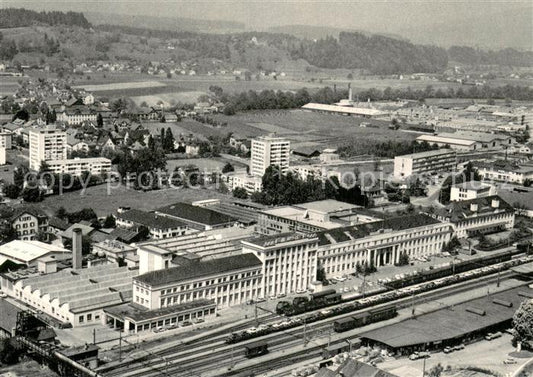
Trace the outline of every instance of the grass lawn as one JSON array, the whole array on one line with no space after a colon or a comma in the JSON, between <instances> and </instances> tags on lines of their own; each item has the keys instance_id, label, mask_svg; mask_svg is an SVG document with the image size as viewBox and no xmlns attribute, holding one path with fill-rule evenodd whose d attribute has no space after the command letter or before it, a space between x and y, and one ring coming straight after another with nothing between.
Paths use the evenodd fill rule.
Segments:
<instances>
[{"instance_id":1,"label":"grass lawn","mask_svg":"<svg viewBox=\"0 0 533 377\"><path fill-rule=\"evenodd\" d=\"M17 364L12 366L0 367L0 376L17 377L57 377L58 375L47 367L43 367L37 362L33 360L28 359L21 362Z\"/></svg>"},{"instance_id":2,"label":"grass lawn","mask_svg":"<svg viewBox=\"0 0 533 377\"><path fill-rule=\"evenodd\" d=\"M51 196L46 198L42 203L49 213L54 213L58 208L63 207L70 212L79 210L83 208L93 208L98 216L105 216L116 211L118 207L124 206L144 210L151 210L176 202L191 202L204 199L225 198L229 197L213 190L203 189L191 189L179 188L175 189L171 188L145 192L129 189L123 185L116 188L115 184L111 184L108 192L108 185L102 185L89 187L84 194L80 191L67 193L60 196Z\"/></svg>"}]
</instances>

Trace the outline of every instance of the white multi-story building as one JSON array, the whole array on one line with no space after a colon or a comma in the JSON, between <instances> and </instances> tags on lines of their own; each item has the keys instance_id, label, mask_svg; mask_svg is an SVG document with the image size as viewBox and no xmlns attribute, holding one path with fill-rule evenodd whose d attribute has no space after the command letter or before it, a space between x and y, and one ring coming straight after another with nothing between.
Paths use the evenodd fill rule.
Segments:
<instances>
[{"instance_id":1,"label":"white multi-story building","mask_svg":"<svg viewBox=\"0 0 533 377\"><path fill-rule=\"evenodd\" d=\"M252 175L262 177L269 166L273 165L279 167L282 174L286 173L289 167L290 141L284 138L271 136L263 136L252 140L251 149L251 162L250 171Z\"/></svg>"},{"instance_id":2,"label":"white multi-story building","mask_svg":"<svg viewBox=\"0 0 533 377\"><path fill-rule=\"evenodd\" d=\"M57 114L57 120L62 121L69 125L79 125L86 121L88 121L96 123L97 119L97 113L93 111L89 110L83 110L77 109L75 110L66 110Z\"/></svg>"},{"instance_id":3,"label":"white multi-story building","mask_svg":"<svg viewBox=\"0 0 533 377\"><path fill-rule=\"evenodd\" d=\"M316 280L317 264L317 251L319 238L314 235L283 234L271 236L263 236L256 238L242 241L243 253L253 253L258 257L262 265L261 273L263 277L261 284L260 291L262 296L275 296L281 294L286 294L293 293L300 290L305 290Z\"/></svg>"},{"instance_id":4,"label":"white multi-story building","mask_svg":"<svg viewBox=\"0 0 533 377\"><path fill-rule=\"evenodd\" d=\"M84 172L88 172L92 175L96 175L105 174L111 171L111 159L100 157L95 157L93 158L80 158L57 160L51 160L46 162L50 171L59 174L69 174L75 176L80 176Z\"/></svg>"},{"instance_id":5,"label":"white multi-story building","mask_svg":"<svg viewBox=\"0 0 533 377\"><path fill-rule=\"evenodd\" d=\"M481 162L479 163L473 163L479 175L486 180L523 184L528 180L533 180L533 165L522 165L522 166L506 161L497 161L490 163Z\"/></svg>"},{"instance_id":6,"label":"white multi-story building","mask_svg":"<svg viewBox=\"0 0 533 377\"><path fill-rule=\"evenodd\" d=\"M42 161L59 160L65 160L67 157L67 136L65 132L57 129L53 126L48 126L44 128L34 128L29 131L29 167L33 170L39 170L41 166Z\"/></svg>"},{"instance_id":7,"label":"white multi-story building","mask_svg":"<svg viewBox=\"0 0 533 377\"><path fill-rule=\"evenodd\" d=\"M229 188L233 191L237 188L243 188L250 195L256 192L260 192L262 188L262 181L261 177L257 176L253 176L249 175L245 172L241 173L230 172L223 175L222 179L227 183Z\"/></svg>"},{"instance_id":8,"label":"white multi-story building","mask_svg":"<svg viewBox=\"0 0 533 377\"><path fill-rule=\"evenodd\" d=\"M138 276L133 281L133 302L152 310L190 303L200 300L212 300L220 308L244 303L249 300L259 297L260 293L261 269L261 261L253 254L249 253L229 256L221 258L204 260L196 259L189 259L185 257L174 257L172 265L167 269L148 272Z\"/></svg>"},{"instance_id":9,"label":"white multi-story building","mask_svg":"<svg viewBox=\"0 0 533 377\"><path fill-rule=\"evenodd\" d=\"M444 244L450 241L453 229L450 223L440 221L423 214L417 214L387 219L382 221L374 222L319 232L318 262L323 267L327 278L355 273L357 264L371 263L375 266L393 265L398 262L401 253L407 254L411 259L440 253Z\"/></svg>"},{"instance_id":10,"label":"white multi-story building","mask_svg":"<svg viewBox=\"0 0 533 377\"><path fill-rule=\"evenodd\" d=\"M436 150L399 156L394 157L394 176L397 178L405 178L415 174L429 174L446 171L447 172L455 170L457 164L456 151L449 149L439 149L441 150Z\"/></svg>"},{"instance_id":11,"label":"white multi-story building","mask_svg":"<svg viewBox=\"0 0 533 377\"><path fill-rule=\"evenodd\" d=\"M496 190L495 186L477 181L471 181L462 183L451 186L450 197L450 201L460 201L473 199L485 197L495 195L497 190Z\"/></svg>"}]
</instances>

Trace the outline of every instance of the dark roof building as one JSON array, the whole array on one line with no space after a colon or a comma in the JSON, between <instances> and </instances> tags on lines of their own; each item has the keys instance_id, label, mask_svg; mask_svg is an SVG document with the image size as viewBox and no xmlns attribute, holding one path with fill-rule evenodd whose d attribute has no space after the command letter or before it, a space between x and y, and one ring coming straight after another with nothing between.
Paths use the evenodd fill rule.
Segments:
<instances>
[{"instance_id":1,"label":"dark roof building","mask_svg":"<svg viewBox=\"0 0 533 377\"><path fill-rule=\"evenodd\" d=\"M390 350L402 353L409 353L415 350L442 348L451 345L455 345L462 342L466 339L473 339L484 336L487 332L492 331L504 330L510 326L515 312L522 301L533 297L533 289L526 285L519 287L493 294L456 305L452 308L446 308L422 315L397 323L360 334L363 344L384 346ZM435 326L436 322L440 326Z\"/></svg>"},{"instance_id":2,"label":"dark roof building","mask_svg":"<svg viewBox=\"0 0 533 377\"><path fill-rule=\"evenodd\" d=\"M192 279L200 278L213 275L222 274L235 270L252 267L256 267L260 268L262 265L261 261L252 253L247 253L209 260L192 260L187 262L183 259L179 260L182 264L179 266L161 270L152 271L138 276L135 280L150 286L155 287Z\"/></svg>"},{"instance_id":3,"label":"dark roof building","mask_svg":"<svg viewBox=\"0 0 533 377\"><path fill-rule=\"evenodd\" d=\"M199 230L208 230L218 228L227 227L235 225L238 221L236 218L205 208L179 202L174 204L157 209L156 213L161 215L179 220L187 224L191 228Z\"/></svg>"}]
</instances>

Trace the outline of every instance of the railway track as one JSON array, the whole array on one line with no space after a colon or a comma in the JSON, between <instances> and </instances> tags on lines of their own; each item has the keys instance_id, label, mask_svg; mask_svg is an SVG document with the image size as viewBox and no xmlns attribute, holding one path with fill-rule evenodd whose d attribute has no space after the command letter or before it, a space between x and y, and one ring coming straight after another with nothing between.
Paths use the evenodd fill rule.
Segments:
<instances>
[{"instance_id":1,"label":"railway track","mask_svg":"<svg viewBox=\"0 0 533 377\"><path fill-rule=\"evenodd\" d=\"M198 375L215 369L219 370L232 367L236 363L245 360L244 353L244 346L248 343L261 339L267 341L271 352L278 350L288 350L298 343L303 343L303 325L298 327L230 345L225 344L218 336L214 342L212 337L201 342L170 349L156 355L149 360L132 363L105 373L104 376L138 377L153 376L177 376ZM356 313L368 311L369 309L387 305L396 304L399 309L419 304L426 301L434 301L447 296L460 293L489 284L498 280L504 280L513 276L512 270L501 272L499 277L495 274L483 276L476 279L426 292L410 297L406 297L364 309L326 319L307 325L305 331L307 338L316 337L324 337L326 333L331 332L335 320L352 316ZM288 365L294 362L293 356L300 360L299 355L289 356L275 362L277 368ZM253 372L262 372L263 366L255 366ZM269 362L264 368L271 370L273 364Z\"/></svg>"}]
</instances>

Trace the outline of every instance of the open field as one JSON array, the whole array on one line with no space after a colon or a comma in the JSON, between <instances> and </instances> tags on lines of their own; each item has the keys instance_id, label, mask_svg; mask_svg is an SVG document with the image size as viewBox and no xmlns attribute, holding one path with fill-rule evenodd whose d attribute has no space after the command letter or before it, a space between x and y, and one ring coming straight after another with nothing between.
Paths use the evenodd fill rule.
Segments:
<instances>
[{"instance_id":1,"label":"open field","mask_svg":"<svg viewBox=\"0 0 533 377\"><path fill-rule=\"evenodd\" d=\"M363 143L373 141L386 141L390 140L401 141L410 141L415 139L417 135L415 134L392 130L388 129L389 122L384 121L335 115L317 113L300 110L275 110L271 111L257 111L239 114L232 116L216 115L215 118L228 123L227 127L221 128L225 132L231 132L246 136L255 136L268 134L272 132L288 137L294 145L301 144L307 146L323 147L327 146L336 147L342 144L353 142ZM378 126L364 128L358 127L363 121Z\"/></svg>"},{"instance_id":2,"label":"open field","mask_svg":"<svg viewBox=\"0 0 533 377\"><path fill-rule=\"evenodd\" d=\"M182 88L165 87L161 87L159 88L148 88L148 90L128 90L127 93L133 93L136 95L129 97L134 101L137 106L139 106L144 102L149 106L155 106L162 102L166 108L177 104L178 103L197 103L199 97L206 94L206 92L198 91L188 91ZM119 94L120 97L129 96L126 94ZM169 92L169 88L170 88L171 92Z\"/></svg>"},{"instance_id":3,"label":"open field","mask_svg":"<svg viewBox=\"0 0 533 377\"><path fill-rule=\"evenodd\" d=\"M158 81L141 81L137 82L130 82L110 83L106 84L86 85L81 86L91 92L111 91L115 90L132 89L139 89L155 87L162 87L167 86L163 83ZM79 86L74 87L79 89Z\"/></svg>"},{"instance_id":4,"label":"open field","mask_svg":"<svg viewBox=\"0 0 533 377\"><path fill-rule=\"evenodd\" d=\"M123 185L117 187L115 182L109 185L104 184L90 187L83 194L82 191L72 192L59 196L51 196L46 198L42 204L49 214L54 213L58 208L63 207L68 211L75 211L85 208L93 208L98 216L105 216L116 211L118 207L124 206L136 208L142 210L153 210L156 208L176 202L191 202L204 199L223 198L228 197L213 190L203 189L179 188L175 189L171 188L146 192L134 190Z\"/></svg>"}]
</instances>

